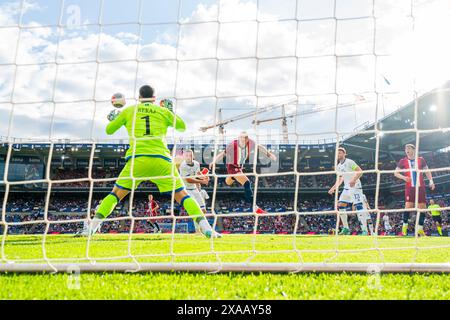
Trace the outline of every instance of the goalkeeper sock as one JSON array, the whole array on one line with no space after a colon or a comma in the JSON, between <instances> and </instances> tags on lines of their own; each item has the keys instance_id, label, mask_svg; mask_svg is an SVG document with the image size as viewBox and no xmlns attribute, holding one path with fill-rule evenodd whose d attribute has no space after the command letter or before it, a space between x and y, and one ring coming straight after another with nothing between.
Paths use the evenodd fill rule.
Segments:
<instances>
[{"instance_id":1,"label":"goalkeeper sock","mask_svg":"<svg viewBox=\"0 0 450 320\"><path fill-rule=\"evenodd\" d=\"M442 229L442 228L443 227L439 226L438 225L437 230L440 236L443 236Z\"/></svg>"},{"instance_id":2,"label":"goalkeeper sock","mask_svg":"<svg viewBox=\"0 0 450 320\"><path fill-rule=\"evenodd\" d=\"M190 217L191 216L194 220L196 222L200 225L201 221L205 221L207 222L206 218L203 216L203 212L198 203L193 199L189 196L186 196L181 200L180 205L185 208L185 209Z\"/></svg>"},{"instance_id":3,"label":"goalkeeper sock","mask_svg":"<svg viewBox=\"0 0 450 320\"><path fill-rule=\"evenodd\" d=\"M340 214L341 222L342 220L343 226L344 228L349 229L348 220L348 216L346 212L344 211L342 211L338 214Z\"/></svg>"},{"instance_id":4,"label":"goalkeeper sock","mask_svg":"<svg viewBox=\"0 0 450 320\"><path fill-rule=\"evenodd\" d=\"M112 212L116 206L120 201L120 199L113 193L111 193L103 199L97 211L96 212L96 217L103 219L107 218Z\"/></svg>"}]
</instances>

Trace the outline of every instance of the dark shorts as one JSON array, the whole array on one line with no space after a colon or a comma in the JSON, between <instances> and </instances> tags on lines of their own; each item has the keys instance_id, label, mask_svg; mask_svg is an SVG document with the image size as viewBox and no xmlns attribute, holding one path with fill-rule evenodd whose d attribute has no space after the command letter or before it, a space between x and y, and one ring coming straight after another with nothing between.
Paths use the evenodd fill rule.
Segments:
<instances>
[{"instance_id":1,"label":"dark shorts","mask_svg":"<svg viewBox=\"0 0 450 320\"><path fill-rule=\"evenodd\" d=\"M239 174L243 174L243 168L240 166L239 166L232 164L227 164L227 173L231 175L232 174L234 175Z\"/></svg>"},{"instance_id":2,"label":"dark shorts","mask_svg":"<svg viewBox=\"0 0 450 320\"><path fill-rule=\"evenodd\" d=\"M439 216L432 216L433 221L437 222L441 224L442 224L442 218L439 214Z\"/></svg>"},{"instance_id":3,"label":"dark shorts","mask_svg":"<svg viewBox=\"0 0 450 320\"><path fill-rule=\"evenodd\" d=\"M416 189L415 187L408 187L406 188L405 189L405 202L408 202L415 203ZM424 186L420 186L418 192L418 203L426 203L426 187Z\"/></svg>"}]
</instances>

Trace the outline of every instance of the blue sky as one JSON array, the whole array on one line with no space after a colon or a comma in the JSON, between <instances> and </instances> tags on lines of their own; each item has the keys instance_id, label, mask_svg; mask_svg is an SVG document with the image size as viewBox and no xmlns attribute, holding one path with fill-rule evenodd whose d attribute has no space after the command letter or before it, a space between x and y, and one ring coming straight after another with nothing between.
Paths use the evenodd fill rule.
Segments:
<instances>
[{"instance_id":1,"label":"blue sky","mask_svg":"<svg viewBox=\"0 0 450 320\"><path fill-rule=\"evenodd\" d=\"M450 62L449 27L450 3L440 0L413 0L414 20L411 16L411 0L282 0L260 0L258 9L255 0L223 0L219 1L209 0L143 0L141 9L138 0L123 1L115 0L94 1L82 0L66 0L62 9L58 0L27 0L22 24L34 28L17 29L19 1L1 1L0 6L0 34L8 49L0 49L0 71L4 76L0 81L0 109L6 116L0 118L0 134L26 138L48 138L51 118L55 124L50 136L77 139L104 139L105 116L111 108L107 101L114 92L123 92L132 103L139 85L150 83L156 87L159 98L170 97L176 101L177 112L191 124L185 136L200 135L199 127L213 123L215 111L220 107L224 118L293 99L298 102L287 106L288 113L307 112L343 104L351 106L339 109L337 123L335 110L321 111L289 120L289 131L308 138L323 138L321 132L334 131L349 133L362 124L384 116L412 99L415 91L424 92L449 79ZM280 136L279 121L255 127L250 118L227 126L227 135L232 136L244 129L262 136ZM278 117L281 112L277 110L260 115L259 119ZM63 30L44 27L58 23L62 11ZM11 109L13 113L12 127L8 124ZM121 138L126 136L124 131L114 137ZM27 126L38 121L40 126ZM361 95L364 99L355 105ZM15 71L14 62L20 65ZM63 63L57 67L56 61Z\"/></svg>"}]
</instances>

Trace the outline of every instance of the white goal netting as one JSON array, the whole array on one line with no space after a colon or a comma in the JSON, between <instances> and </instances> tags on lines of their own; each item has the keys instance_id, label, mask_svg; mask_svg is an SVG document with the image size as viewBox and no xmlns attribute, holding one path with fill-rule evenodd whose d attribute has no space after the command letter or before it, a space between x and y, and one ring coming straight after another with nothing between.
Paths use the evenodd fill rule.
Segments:
<instances>
[{"instance_id":1,"label":"white goal netting","mask_svg":"<svg viewBox=\"0 0 450 320\"><path fill-rule=\"evenodd\" d=\"M449 60L450 3L438 0L186 0L10 1L0 4L0 33L4 45L0 52L0 134L1 256L0 271L64 271L78 269L89 271L288 271L450 271L450 244L446 212L450 207L449 105L450 101ZM109 137L105 132L108 114L112 109L110 98L116 91L125 95L128 107L138 103L140 86L150 84L156 89L157 101L171 99L174 113L186 121L186 132L168 131L167 142L175 162L180 162L188 150L193 150L194 159L204 168L244 131L262 149L247 150L234 161L246 160L242 168L252 188L251 204L239 178L229 187L231 155L211 166L210 181L202 187L206 193L206 216L211 226L224 237L208 239L202 236L193 220L175 200L175 193L161 196L153 184L145 183L128 195L103 222L98 234L78 237L85 226L93 221L96 208L112 189L124 165L129 136L124 129ZM340 146L362 171L361 188L367 201L348 206L344 216L339 205L349 186L348 182L331 195L329 190L339 178L338 166ZM415 145L415 153L406 160L405 145ZM148 199L150 193L160 208L152 212ZM156 139L131 135L134 140ZM410 167L400 167L403 157ZM405 195L405 183L413 192ZM406 210L405 201L413 204Z\"/></svg>"}]
</instances>

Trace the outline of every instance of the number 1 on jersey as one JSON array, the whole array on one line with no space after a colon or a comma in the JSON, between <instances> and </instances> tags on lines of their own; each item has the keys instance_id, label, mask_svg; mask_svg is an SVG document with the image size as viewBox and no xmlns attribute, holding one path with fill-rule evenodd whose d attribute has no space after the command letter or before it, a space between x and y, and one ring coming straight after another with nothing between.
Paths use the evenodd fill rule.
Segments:
<instances>
[{"instance_id":1,"label":"number 1 on jersey","mask_svg":"<svg viewBox=\"0 0 450 320\"><path fill-rule=\"evenodd\" d=\"M143 135L146 136L150 135L150 116L144 116L146 117L142 117L141 119L145 119L146 123L146 133Z\"/></svg>"}]
</instances>

